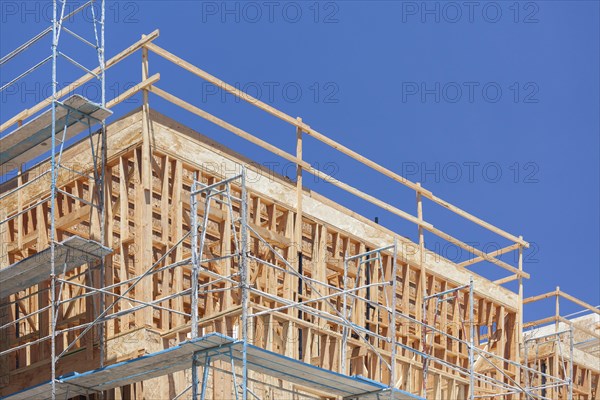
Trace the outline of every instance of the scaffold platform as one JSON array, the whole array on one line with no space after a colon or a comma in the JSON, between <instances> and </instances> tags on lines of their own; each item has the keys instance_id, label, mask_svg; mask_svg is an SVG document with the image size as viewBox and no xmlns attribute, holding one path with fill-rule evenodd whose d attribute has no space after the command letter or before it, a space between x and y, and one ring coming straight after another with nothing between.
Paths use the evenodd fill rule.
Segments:
<instances>
[{"instance_id":1,"label":"scaffold platform","mask_svg":"<svg viewBox=\"0 0 600 400\"><path fill-rule=\"evenodd\" d=\"M40 252L28 257L0 270L0 298L4 298L50 278L51 268L51 248L46 248ZM77 267L89 262L95 261L113 252L112 250L94 241L85 239L78 236L72 236L59 243L56 244L54 257L57 274L61 274L72 270Z\"/></svg>"},{"instance_id":2,"label":"scaffold platform","mask_svg":"<svg viewBox=\"0 0 600 400\"><path fill-rule=\"evenodd\" d=\"M50 108L35 118L0 139L0 166L11 163L16 167L21 164L36 159L51 149L52 131L52 109ZM61 140L63 136L63 130L67 127L64 137L65 142L89 127L112 115L111 111L79 95L74 94L62 102L57 102L56 113L56 139Z\"/></svg>"},{"instance_id":3,"label":"scaffold platform","mask_svg":"<svg viewBox=\"0 0 600 400\"><path fill-rule=\"evenodd\" d=\"M243 342L218 333L211 333L202 337L184 342L174 347L102 368L82 373L72 373L58 378L56 387L57 397L70 397L78 395L86 395L119 387L169 374L191 368L194 355L201 357L210 357L210 361L229 360L231 356L236 361L242 361ZM390 398L390 389L383 384L357 376L347 376L318 367L248 344L247 349L247 369L266 374L289 382L308 387L347 399L369 399ZM8 396L6 400L17 400L50 399L50 381ZM404 391L393 389L394 400L405 400L424 399Z\"/></svg>"}]
</instances>

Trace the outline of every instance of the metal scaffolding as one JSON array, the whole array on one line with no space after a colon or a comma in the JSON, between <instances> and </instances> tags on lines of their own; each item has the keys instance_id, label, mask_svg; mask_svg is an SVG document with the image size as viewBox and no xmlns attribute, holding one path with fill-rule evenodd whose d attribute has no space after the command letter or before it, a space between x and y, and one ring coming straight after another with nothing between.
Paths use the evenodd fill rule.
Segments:
<instances>
[{"instance_id":1,"label":"metal scaffolding","mask_svg":"<svg viewBox=\"0 0 600 400\"><path fill-rule=\"evenodd\" d=\"M599 307L594 307L562 291L559 286L554 291L530 297L524 300L523 304L529 304L554 297L555 303L555 308L553 316L529 322L524 326L524 364L543 371L549 371L553 377L525 375L525 385L538 395L540 399L550 399L558 397L569 400L580 398L580 394L574 394L574 388L577 378L575 370L580 371L591 368L597 368L599 360L596 355L579 346L586 343L593 344L600 342L600 337L595 331L594 321L599 319L600 312ZM585 309L566 317L561 316L560 299L569 301ZM569 318L584 313L589 313L580 318L592 318L583 323L576 318ZM576 336L587 338L582 342L576 343ZM582 357L582 353L590 358ZM580 381L577 388L581 389Z\"/></svg>"},{"instance_id":2,"label":"metal scaffolding","mask_svg":"<svg viewBox=\"0 0 600 400\"><path fill-rule=\"evenodd\" d=\"M245 172L205 182L196 174L190 188L189 229L170 246L165 245L164 254L144 267L141 273L112 284L105 283L103 257L110 253L104 231L106 140L104 120L110 114L105 100L104 25L104 0L100 0L101 16L93 19L96 36L95 48L98 55L99 73L89 70L59 50L59 37L62 30L81 40L86 40L64 27L62 23L79 11L98 3L91 0L65 17L66 1L55 0L53 25L0 60L0 66L52 31L52 70L53 94L48 111L0 140L7 144L12 139L28 138L26 148L10 146L11 151L2 153L1 164L42 155L39 144L49 140L51 144L49 169L36 178L51 177L49 194L4 220L1 224L13 223L25 212L44 202L49 203L49 270L42 268L45 255L43 251L0 270L0 280L4 283L17 282L23 270L32 270L26 281L32 284L50 279L50 305L0 327L3 331L28 318L51 310L50 333L39 338L0 352L1 356L44 341L51 341L51 399L70 393L95 393L185 369L191 369L191 384L174 398L180 398L190 392L194 399L205 398L209 390L210 371L218 370L213 361L228 360L235 399L258 398L250 372L254 371L331 391L342 397L356 399L379 398L400 399L419 398L400 389L396 361L402 352L422 362L422 392L425 397L430 389L428 374L431 367L436 366L467 382L469 399L492 397L542 399L545 388L567 386L572 399L572 335L569 379L559 379L529 364L527 348L541 338L530 338L525 341L525 362L506 359L475 343L474 282L428 295L424 283L418 298L424 300L420 316L411 316L409 309L398 311L398 267L405 255L396 238L392 244L343 256L343 282L337 286L303 273L303 252L281 251L249 224L249 198ZM105 329L106 323L147 308L184 317L191 330L191 339L163 352L104 367ZM292 356L277 355L279 369L271 366L275 353L254 344L259 319L277 312L288 313L300 320L310 318L330 324L341 334L340 374L310 365L310 350L302 349ZM214 293L229 291L240 305L241 315L232 338L203 332L200 300ZM57 86L57 61L61 56L101 82L102 96L99 105L77 95L64 100ZM58 237L56 230L57 201L66 198L96 211L95 224L90 221L91 241L76 237ZM59 359L92 334L100 349L100 369L70 377L57 377L56 366ZM157 274L191 267L190 288L147 301L131 296L143 281ZM67 139L79 133L87 128L94 165L88 170L76 170L60 163ZM381 371L376 382L356 376L349 359L353 341L363 344L376 355ZM264 267L284 281L298 283L298 296L273 294L251 283L250 272ZM88 297L94 310L92 319L62 329L56 329L60 308ZM213 254L208 236L211 214L216 207L224 216L232 247ZM443 302L457 302L463 309L462 332L454 335L436 322ZM86 198L61 189L58 180L60 169L88 178L91 195ZM460 365L436 356L433 349L436 338L468 350L468 365ZM424 271L425 252L423 230L432 231L451 241L455 239L424 222L421 207L418 218L411 217L419 226L420 261ZM422 350L398 340L398 331L403 323L423 333ZM178 99L150 85L159 78L148 77L146 72L143 85L125 94L121 100L143 89L147 108L147 93L152 92L169 100ZM521 264L515 269L489 255L471 249L478 257L466 263L470 265L483 260L493 260L513 273L507 281L519 279L524 275ZM352 322L359 313L387 322L387 331L383 333ZM298 158L280 152L296 163L300 171L300 199L302 168L320 178L324 174L301 160L301 142ZM150 35L129 52L148 44L149 49L178 62L177 58L152 44ZM190 240L191 255L171 263L168 258ZM47 398L43 387L36 387L13 398ZM169 306L168 301L189 296L190 310ZM65 299L63 289L68 285L82 290L80 295ZM71 333L75 335L64 348L57 347L57 339ZM0 298L13 293L22 286L3 286ZM487 364L500 378L478 371L477 366ZM252 300L258 298L270 300L272 306L259 308ZM303 132L318 133L294 119L301 137ZM301 372L306 380L282 373L287 368ZM301 229L302 207L297 207L297 229ZM30 181L1 196L5 197L35 182ZM505 252L524 247L521 238ZM67 276L73 269L87 264L87 269ZM96 135L91 129L96 123L103 127ZM495 389L493 396L482 389L484 385ZM512 367L514 374L509 374L498 365ZM235 133L244 137L252 135L238 129ZM331 178L334 185L344 188L344 184ZM16 306L16 301L5 303L1 307ZM123 302L130 302L132 307L117 307ZM186 107L199 115L205 115L196 108ZM102 379L103 373L110 374L111 380ZM418 184L419 208L422 188ZM21 75L1 89L17 81ZM397 215L408 217L398 210Z\"/></svg>"},{"instance_id":3,"label":"metal scaffolding","mask_svg":"<svg viewBox=\"0 0 600 400\"><path fill-rule=\"evenodd\" d=\"M465 331L464 336L469 338L468 343L469 365L469 392L468 396L470 400L475 399L475 387L474 354L476 347L474 342L475 334L474 311L474 286L472 276L468 285L461 286L438 293L424 296L423 300L422 309L424 338L423 343L423 351L426 355L423 359L423 391L426 392L428 383L428 370L432 355L433 344L429 344L428 336L431 336L431 342L433 342L435 332L430 330L427 323L428 309L428 304L431 300L435 300L434 318L431 326L435 327L440 311L439 307L440 303L450 301L456 301L460 303L459 297L461 291L468 290L468 297L469 319L467 322L469 329L468 336ZM465 321L463 321L463 331L464 329Z\"/></svg>"},{"instance_id":4,"label":"metal scaffolding","mask_svg":"<svg viewBox=\"0 0 600 400\"><path fill-rule=\"evenodd\" d=\"M247 400L248 390L247 385L248 379L247 356L248 334L248 305L249 299L248 292L249 288L248 279L248 235L245 175L243 170L241 174L210 185L195 180L192 185L190 202L191 206L192 264L191 295L192 312L191 319L191 332L192 338L198 338L198 328L199 314L198 300L199 296L208 294L215 290L232 290L239 289L241 293L242 314L241 319L242 353L242 375L239 389L243 400ZM218 257L205 257L206 238L211 207L213 203L224 205L230 221L234 247L230 254L222 254ZM201 266L224 260L232 260L237 263L237 271L224 276L218 276L208 268ZM197 368L199 360L196 353L192 360L192 398L197 399L199 394ZM204 354L204 373L202 381L201 398L205 398L207 378L211 359L210 355ZM198 281L200 271L211 276L215 279L200 288ZM234 390L237 399L238 389L233 360L231 356L231 371L234 376ZM232 185L237 183L240 188L240 194L237 198L232 192ZM226 282L225 289L210 289L213 285L222 281ZM203 203L203 220L198 222L198 213L199 203ZM237 213L233 213L235 206Z\"/></svg>"},{"instance_id":5,"label":"metal scaffolding","mask_svg":"<svg viewBox=\"0 0 600 400\"><path fill-rule=\"evenodd\" d=\"M422 358L424 366L423 373L424 386L427 381L427 372L430 365L437 364L455 372L469 380L468 399L491 397L477 391L480 384L492 385L497 391L496 396L521 394L530 399L542 398L535 393L542 387L527 387L495 365L506 362L516 368L518 377L522 374L553 384L556 379L550 375L514 361L509 360L475 346L474 297L474 284L472 280L469 284L424 297L423 316L427 314L427 303L434 300L436 304L434 315L439 313L438 305L445 301L460 301L459 296L466 294L469 300L462 305L468 308L468 321L463 321L463 325L468 327L462 338L451 335L436 326L436 320L431 325L396 310L396 286L397 248L395 244L344 257L344 280L341 288L313 279L299 272L292 262L283 257L255 230L247 224L247 198L243 173L207 186L195 180L192 191L192 262L194 274L191 285L196 285L200 273L212 276L212 281L191 290L201 296L215 291L239 290L242 304L241 335L239 339L243 345L240 351L241 378L238 384L232 355L232 373L242 399L246 399L249 392L248 386L247 347L252 341L251 326L256 325L253 319L273 312L294 309L298 310L299 315L309 315L339 325L342 333L341 374L354 375L348 368L347 355L349 351L348 339L351 335L367 344L376 354L389 373L387 380L382 376L381 383L387 387L381 390L380 398L401 398L407 394L397 390L396 384L393 380L396 352L402 349ZM463 367L450 363L433 355L429 350L430 346L426 345L424 351L419 351L396 340L397 325L403 321L422 327L429 341L438 335L467 347L469 352L469 366ZM248 283L249 263L259 264L298 279L301 285L314 294L309 300L294 301L262 291ZM208 217L213 203L221 203L228 211L235 245L232 253L206 258ZM388 336L384 336L351 322L359 302L387 316L390 328ZM194 395L204 399L211 357L200 351L193 359L193 380L192 387ZM249 299L254 296L262 296L282 305L254 312L249 311ZM209 265L226 259L235 259L239 268L228 275L216 274ZM482 362L488 363L504 378L500 380L476 371L475 365ZM259 257L248 250L250 240L255 240L271 254ZM386 355L372 345L372 339L389 343L390 352ZM370 298L367 290L380 289L385 301L379 302ZM199 334L197 327L198 316L192 315L192 337L197 338ZM384 257L387 253L391 262L391 270L384 272ZM197 220L199 204L203 205L202 221ZM196 373L199 365L204 366L202 378ZM381 278L366 282L366 275ZM209 287L224 283L227 287ZM240 195L231 194L234 187ZM197 302L192 311L198 312ZM355 279L349 279L350 270Z\"/></svg>"},{"instance_id":6,"label":"metal scaffolding","mask_svg":"<svg viewBox=\"0 0 600 400\"><path fill-rule=\"evenodd\" d=\"M81 274L87 274L90 284L87 288L96 295L93 300L97 313L103 308L103 296L97 289L103 285L103 257L111 251L104 246L104 170L106 159L105 127L104 120L112 113L106 108L105 93L104 28L105 12L104 0L91 0L81 5L67 0L53 0L52 25L18 47L0 60L2 66L51 34L51 54L4 85L0 91L4 91L51 61L51 80L52 96L48 103L49 109L25 125L19 120L19 127L1 139L1 150L0 163L6 171L17 168L21 177L23 163L38 159L46 153L44 145L50 144L49 168L25 184L19 183L15 190L2 194L4 198L43 178L50 178L48 193L40 200L16 214L4 218L0 223L4 229L29 210L41 204L47 204L47 215L40 216L48 222L48 247L2 270L3 288L10 288L11 294L23 289L24 270L30 286L50 279L49 289L50 295L50 304L33 314L27 315L0 327L1 331L13 328L18 321L50 311L50 332L45 336L1 352L1 356L36 343L50 340L51 398L56 399L57 362L91 327L86 329L60 353L56 340L73 329L56 330L59 309L74 299L62 299L63 286L75 283L66 277L66 273L86 263L89 269ZM61 241L62 234L57 233L56 225L58 200L88 205L95 216L95 226L90 222L91 240L83 240L74 235ZM63 100L65 91L58 88L59 60L66 60L97 80L101 88L99 102L94 102L75 94ZM87 129L93 165L83 169L66 165L61 162L68 140ZM92 48L98 65L99 73L94 72L86 67L62 46L61 36L63 32ZM58 179L60 169L89 179L89 198L60 189ZM76 15L88 10L91 16L90 26L95 39L89 40L84 38L91 33L78 33L66 27ZM102 325L98 325L96 335L103 337ZM98 123L102 128L96 134L92 129ZM9 307L14 304L8 302L1 307Z\"/></svg>"},{"instance_id":7,"label":"metal scaffolding","mask_svg":"<svg viewBox=\"0 0 600 400\"><path fill-rule=\"evenodd\" d=\"M394 376L394 361L397 348L395 344L396 322L396 261L397 248L396 244L344 258L344 284L342 289L306 276L289 260L284 257L248 223L245 171L240 174L209 185L195 180L191 188L192 282L192 310L191 323L192 338L198 338L198 297L217 291L239 291L242 308L238 356L241 377L238 382L233 354L230 349L225 355L229 355L236 399L246 400L250 393L255 399L259 398L248 386L248 352L250 345L254 350L252 328L259 317L278 311L298 310L300 315L310 315L342 326L343 338L343 348L347 348L347 340L350 332L365 343L378 354L380 361L390 370L390 377ZM250 263L272 269L274 273L279 273L299 280L299 285L312 292L311 299L303 301L296 301L268 293L249 284ZM213 204L221 204L226 210L231 226L231 233L234 245L231 253L207 258L207 236L209 217ZM388 314L389 335L385 337L352 323L351 316L357 302L363 302ZM205 351L198 351L192 359L192 399L206 398L208 374L213 356ZM415 397L397 389L390 378L378 391L379 398L402 399ZM262 296L282 305L258 311L251 310L250 300L251 296ZM234 272L218 275L210 265L224 260L233 260L237 268ZM376 288L384 289L385 305L363 297L359 293ZM370 343L373 338L390 343L391 356L384 356ZM377 269L379 281L366 283L364 269ZM384 272L383 252L392 253L392 269ZM342 374L351 375L347 370L347 351L341 351ZM254 248L263 248L267 253L260 256L248 250L250 240L254 241ZM356 269L356 279L350 282L347 275L351 262ZM197 284L199 274L211 276L212 280L202 285ZM352 398L360 399L373 394L370 387L369 392L353 394ZM203 205L202 220L198 220L199 205ZM198 365L203 367L202 379L198 373ZM321 302L328 310L318 308ZM338 389L347 384L342 381ZM214 287L223 283L224 287ZM264 365L260 366L264 369L269 369Z\"/></svg>"},{"instance_id":8,"label":"metal scaffolding","mask_svg":"<svg viewBox=\"0 0 600 400\"><path fill-rule=\"evenodd\" d=\"M525 373L525 381L524 385L531 393L535 393L537 398L545 400L551 400L548 394L550 389L557 390L565 389L567 393L567 400L573 400L573 386L572 386L574 347L573 330L572 326L567 330L558 331L543 335L539 335L531 334L530 337L526 337L524 343L524 364L528 365L532 364L541 369L546 369L546 365L539 365L538 357L541 348L550 346L554 348L555 367L561 370L562 379L557 373L555 369L553 378L541 377L541 379L529 373ZM565 337L569 347L568 353L563 349ZM533 354L533 359L529 359L532 352Z\"/></svg>"}]
</instances>

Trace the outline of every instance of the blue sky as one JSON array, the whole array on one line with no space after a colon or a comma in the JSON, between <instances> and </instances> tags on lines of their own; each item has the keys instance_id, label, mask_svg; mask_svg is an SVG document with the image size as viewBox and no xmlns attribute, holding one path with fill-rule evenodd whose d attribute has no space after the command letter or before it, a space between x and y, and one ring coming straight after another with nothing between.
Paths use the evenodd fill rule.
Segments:
<instances>
[{"instance_id":1,"label":"blue sky","mask_svg":"<svg viewBox=\"0 0 600 400\"><path fill-rule=\"evenodd\" d=\"M554 290L555 286L592 304L600 304L599 123L599 3L594 1L476 2L347 1L329 2L278 1L272 2L126 1L107 2L106 51L108 58L156 28L160 29L159 45L291 115L300 116L315 129L414 181L419 181L438 196L532 243L525 255L525 269L533 275L525 285L526 296ZM294 151L295 129L205 84L200 79L150 54L150 72L163 74L158 86L289 151ZM309 138L305 150L306 159L352 185L415 215L415 194ZM47 3L2 1L0 52L2 56L50 23ZM153 97L151 106L263 164L283 161L192 115ZM510 244L426 201L424 217L445 232L488 251ZM26 82L1 94L2 122L48 95L49 67L34 73ZM325 183L306 177L306 185L409 237L416 238L416 228ZM108 72L107 98L140 80L139 53ZM49 53L49 42L43 42L1 69L0 81L4 84ZM466 253L428 234L427 245L460 262ZM526 308L526 320L551 315L552 301ZM483 262L472 269L494 279L507 275L497 267ZM93 56L88 49L73 45L72 53L93 67ZM66 64L60 71L59 82L72 81L78 71ZM116 116L138 106L140 99L133 99L115 108ZM563 302L564 315L579 308ZM294 173L281 164L274 167L279 173ZM74 24L82 33L86 27L78 20ZM501 259L514 264L514 257L508 254Z\"/></svg>"}]
</instances>

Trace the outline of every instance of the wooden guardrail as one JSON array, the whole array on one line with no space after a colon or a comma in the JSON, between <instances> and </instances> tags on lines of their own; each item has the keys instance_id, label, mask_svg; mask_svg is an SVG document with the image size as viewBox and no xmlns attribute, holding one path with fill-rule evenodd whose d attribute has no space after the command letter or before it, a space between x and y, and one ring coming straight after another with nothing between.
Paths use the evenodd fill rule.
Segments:
<instances>
[{"instance_id":1,"label":"wooden guardrail","mask_svg":"<svg viewBox=\"0 0 600 400\"><path fill-rule=\"evenodd\" d=\"M495 281L499 284L531 277L522 269L522 249L530 246L528 242L489 223L436 196L432 192L362 155L312 128L299 118L295 118L259 100L160 47L152 42L159 36L159 31L155 30L107 61L105 65L106 70L141 49L146 53L150 51L222 89L295 127L297 131L297 149L296 154L289 153L240 128L233 125L157 87L156 83L160 80L160 74L156 74L143 80L137 85L121 94L105 105L110 108L141 91L154 94L241 137L250 142L286 160L296 164L299 176L305 171L414 224L419 228L420 244L423 254L424 248L422 230L427 230L438 237L467 251L476 257L456 265L462 269L482 261L488 261L510 272L511 276ZM302 133L309 135L337 151L353 159L416 192L419 214L415 216L345 183L321 171L302 158ZM421 204L422 197L514 243L494 252L486 253L448 234L424 219ZM52 96L30 108L22 111L1 125L0 133L15 124L22 122L51 104ZM73 91L94 77L88 73L58 92L58 99ZM517 268L499 259L501 255L519 249L519 261Z\"/></svg>"},{"instance_id":2,"label":"wooden guardrail","mask_svg":"<svg viewBox=\"0 0 600 400\"><path fill-rule=\"evenodd\" d=\"M597 339L600 339L600 334L592 331L586 327L569 320L560 315L560 299L563 298L595 314L600 315L600 309L589 304L579 299L560 290L558 286L554 291L529 297L523 300L524 305L540 301L551 298L555 298L555 314L552 316L528 322L523 325L523 329L548 324L554 322L558 325L559 321L571 326Z\"/></svg>"}]
</instances>

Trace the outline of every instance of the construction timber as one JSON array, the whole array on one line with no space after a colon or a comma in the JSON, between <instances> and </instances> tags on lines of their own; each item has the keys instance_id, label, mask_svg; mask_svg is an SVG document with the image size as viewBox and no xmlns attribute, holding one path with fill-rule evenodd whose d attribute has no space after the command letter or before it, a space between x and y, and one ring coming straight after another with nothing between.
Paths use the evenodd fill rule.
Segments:
<instances>
[{"instance_id":1,"label":"construction timber","mask_svg":"<svg viewBox=\"0 0 600 400\"><path fill-rule=\"evenodd\" d=\"M69 398L164 399L186 398L411 399L599 399L598 309L559 291L524 300L523 287L530 274L523 270L523 251L530 245L521 237L507 232L437 197L430 191L327 137L304 122L252 97L153 43L159 35L155 30L104 63L107 69L140 50L143 67L139 84L99 107L86 103L86 116L109 109L139 93L144 105L61 151L61 166L55 173L55 196L51 196L47 178L52 162L46 159L26 169L14 163L19 175L1 186L0 233L2 237L0 328L0 395L9 399ZM292 154L162 89L159 73L150 74L150 57L159 56L289 124L297 150ZM308 136L392 180L391 190L413 190L416 201L406 207L394 206L332 177L310 164L302 142ZM294 180L280 176L150 107L153 98L160 98L214 124L296 166ZM418 241L408 239L305 187L302 177L312 175L413 224ZM466 243L476 238L455 238L426 219L422 205L442 207L499 237L507 246L488 254ZM523 305L553 296L566 297L586 309L588 322L560 317L558 309L552 318L523 324ZM95 76L89 72L55 97L23 111L0 126L1 133L18 124L4 139L27 131L25 123L69 93ZM425 247L426 232L473 254L471 260L455 263ZM504 278L492 280L468 268L478 263L507 272ZM518 255L514 266L500 258L511 251ZM16 150L2 162L8 164L24 151ZM89 152L90 143L102 143L101 152ZM507 289L508 282L517 282L517 292ZM49 275L48 260L56 265L56 271Z\"/></svg>"}]
</instances>

